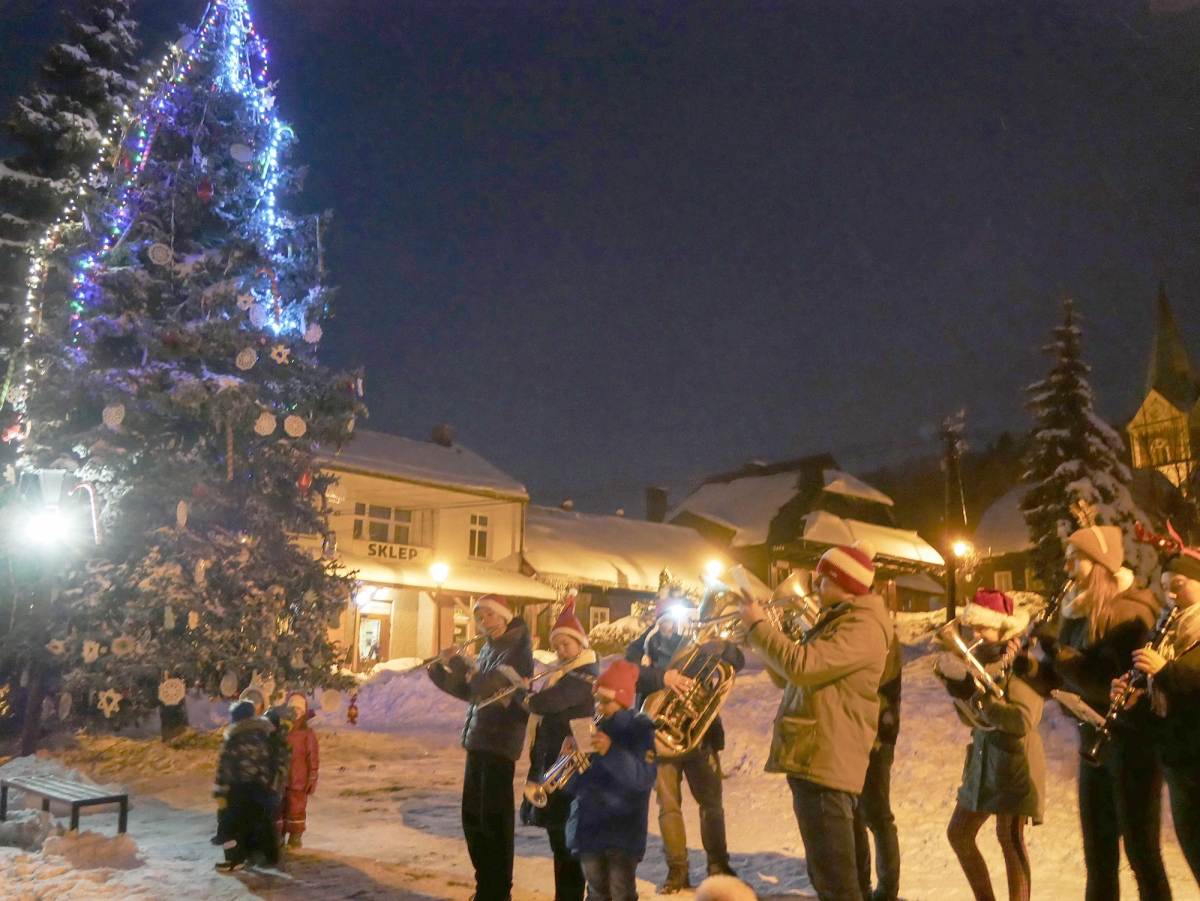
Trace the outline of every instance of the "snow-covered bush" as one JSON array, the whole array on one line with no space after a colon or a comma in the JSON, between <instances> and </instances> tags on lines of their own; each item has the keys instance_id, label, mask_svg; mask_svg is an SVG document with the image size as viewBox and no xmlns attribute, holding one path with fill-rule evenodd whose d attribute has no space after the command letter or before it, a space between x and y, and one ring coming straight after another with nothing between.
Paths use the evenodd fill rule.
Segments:
<instances>
[{"instance_id":1,"label":"snow-covered bush","mask_svg":"<svg viewBox=\"0 0 1200 901\"><path fill-rule=\"evenodd\" d=\"M649 621L636 615L630 615L610 622L597 624L588 634L589 644L601 656L620 653L648 627Z\"/></svg>"}]
</instances>

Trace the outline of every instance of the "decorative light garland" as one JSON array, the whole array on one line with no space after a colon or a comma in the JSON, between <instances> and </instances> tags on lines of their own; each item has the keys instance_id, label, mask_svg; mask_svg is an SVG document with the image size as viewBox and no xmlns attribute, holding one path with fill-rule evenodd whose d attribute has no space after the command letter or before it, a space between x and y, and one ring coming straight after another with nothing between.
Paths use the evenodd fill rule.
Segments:
<instances>
[{"instance_id":1,"label":"decorative light garland","mask_svg":"<svg viewBox=\"0 0 1200 901\"><path fill-rule=\"evenodd\" d=\"M261 155L262 183L251 224L267 256L271 256L281 230L276 209L276 194L281 174L279 164L280 142L292 131L280 122L274 110L275 101L267 75L268 58L266 45L253 26L246 0L211 0L197 32L188 32L167 52L155 73L149 76L137 95L138 114L125 105L122 117L101 140L100 155L77 194L86 196L88 183L98 188L105 178L106 152L115 146L107 190L116 203L106 222L90 226L73 197L36 247L27 279L26 310L20 356L26 356L26 349L43 324L39 301L48 277L50 253L61 243L65 227L82 223L100 237L100 248L83 254L76 263L70 311L72 330L80 321L89 297L95 290L95 274L102 266L103 258L119 246L137 218L135 185L146 167L159 125L201 53L212 52L218 61L215 83L238 93L269 132L268 142ZM19 376L26 388L23 399L12 403L18 415L20 454L30 428L25 416L28 395L34 386L34 364L26 358ZM270 328L277 334L287 326L305 331L304 315L281 317L276 293L276 317ZM121 178L123 158L128 169L118 185L111 183ZM261 60L255 72L251 56Z\"/></svg>"}]
</instances>

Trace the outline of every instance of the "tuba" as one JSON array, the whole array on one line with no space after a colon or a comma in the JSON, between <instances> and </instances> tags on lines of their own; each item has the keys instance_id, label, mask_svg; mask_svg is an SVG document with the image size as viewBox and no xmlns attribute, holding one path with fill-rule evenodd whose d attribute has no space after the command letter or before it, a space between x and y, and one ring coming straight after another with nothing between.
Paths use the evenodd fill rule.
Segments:
<instances>
[{"instance_id":1,"label":"tuba","mask_svg":"<svg viewBox=\"0 0 1200 901\"><path fill-rule=\"evenodd\" d=\"M696 748L718 714L734 684L735 678L734 667L719 655L705 653L704 643L714 640L726 640L719 624L726 617L713 617L731 603L737 603L737 592L715 579L706 579L707 589L698 610L699 619L691 633L682 639L668 666L693 680L692 686L684 692L665 689L649 694L640 709L656 723L655 743L657 755L668 758L679 757Z\"/></svg>"}]
</instances>

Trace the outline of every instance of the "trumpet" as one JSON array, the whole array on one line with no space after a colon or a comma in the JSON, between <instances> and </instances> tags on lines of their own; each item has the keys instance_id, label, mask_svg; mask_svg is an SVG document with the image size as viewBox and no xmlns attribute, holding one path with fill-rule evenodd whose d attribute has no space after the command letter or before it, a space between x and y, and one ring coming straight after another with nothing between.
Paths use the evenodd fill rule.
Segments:
<instances>
[{"instance_id":1,"label":"trumpet","mask_svg":"<svg viewBox=\"0 0 1200 901\"><path fill-rule=\"evenodd\" d=\"M527 782L523 790L523 795L534 807L545 808L549 802L549 795L563 787L577 773L582 773L590 767L590 756L575 746L570 751L560 756L546 773L540 782ZM593 724L600 723L601 715L597 714L593 720Z\"/></svg>"},{"instance_id":2,"label":"trumpet","mask_svg":"<svg viewBox=\"0 0 1200 901\"><path fill-rule=\"evenodd\" d=\"M939 628L935 636L935 640L966 664L967 672L975 683L977 691L984 694L989 694L998 699L1003 699L1004 693L998 682L979 661L974 652L984 642L981 638L969 646L961 634L960 616Z\"/></svg>"},{"instance_id":3,"label":"trumpet","mask_svg":"<svg viewBox=\"0 0 1200 901\"><path fill-rule=\"evenodd\" d=\"M1145 673L1135 667L1126 672L1124 688L1112 702L1102 724L1098 726L1090 742L1081 749L1081 757L1092 766L1099 766L1103 761L1104 752L1112 736L1113 727L1125 711L1126 706L1135 692L1145 684L1147 677ZM1144 647L1160 652L1170 638L1181 608L1176 605L1160 621L1150 640Z\"/></svg>"},{"instance_id":4,"label":"trumpet","mask_svg":"<svg viewBox=\"0 0 1200 901\"><path fill-rule=\"evenodd\" d=\"M525 686L511 685L500 690L477 704L475 709L480 710L492 704L502 701L511 696ZM568 669L574 664L576 657L551 667L540 673L535 675L529 680L531 684L537 681ZM589 673L579 672L577 676L589 683L594 683L597 679Z\"/></svg>"},{"instance_id":5,"label":"trumpet","mask_svg":"<svg viewBox=\"0 0 1200 901\"><path fill-rule=\"evenodd\" d=\"M454 646L455 650L460 653L475 644L490 637L490 632L481 632L474 637L466 640ZM409 669L402 671L406 675L428 667L438 662L442 659L442 654L440 653L422 661Z\"/></svg>"}]
</instances>

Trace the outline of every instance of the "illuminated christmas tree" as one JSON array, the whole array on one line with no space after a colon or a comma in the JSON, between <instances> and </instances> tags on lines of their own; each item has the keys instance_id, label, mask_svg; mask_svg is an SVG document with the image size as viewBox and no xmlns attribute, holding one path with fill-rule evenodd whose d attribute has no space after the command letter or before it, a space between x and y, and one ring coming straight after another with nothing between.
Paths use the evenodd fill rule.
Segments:
<instances>
[{"instance_id":1,"label":"illuminated christmas tree","mask_svg":"<svg viewBox=\"0 0 1200 901\"><path fill-rule=\"evenodd\" d=\"M337 654L326 633L347 600L350 584L319 551L326 486L314 455L316 446L332 451L351 436L355 417L363 411L358 373L331 375L314 357L331 296L322 284L323 216L289 216L276 198L298 187L297 171L284 165L294 134L276 115L265 44L255 31L244 0L214 0L199 30L185 34L142 88L131 113L110 136L82 194L40 245L31 274L18 423L9 436L23 443L20 478L31 518L20 529L45 558L62 560L52 611L37 621L49 664L61 677L57 708L124 721L177 701L182 685L226 697L253 678L299 688L336 684ZM64 502L55 519L50 508L79 483L72 501L95 491L99 516L98 545L84 508ZM30 489L54 484L59 471L66 474L51 498Z\"/></svg>"}]
</instances>

